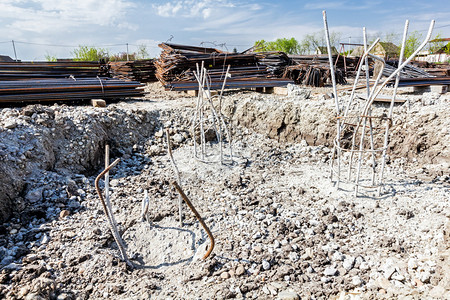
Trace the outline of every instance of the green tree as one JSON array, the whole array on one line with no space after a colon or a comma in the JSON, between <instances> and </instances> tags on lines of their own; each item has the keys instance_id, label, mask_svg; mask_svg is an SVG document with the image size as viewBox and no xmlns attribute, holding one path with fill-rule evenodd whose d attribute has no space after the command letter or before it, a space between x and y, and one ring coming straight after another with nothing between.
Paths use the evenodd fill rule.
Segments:
<instances>
[{"instance_id":1,"label":"green tree","mask_svg":"<svg viewBox=\"0 0 450 300\"><path fill-rule=\"evenodd\" d=\"M57 57L54 55L53 55L48 52L47 52L45 56L46 61L52 62L56 62L57 61Z\"/></svg>"},{"instance_id":2,"label":"green tree","mask_svg":"<svg viewBox=\"0 0 450 300\"><path fill-rule=\"evenodd\" d=\"M300 45L296 39L292 37L293 38L287 39L289 38L279 38L274 41L268 42L264 40L260 40L255 42L254 46L255 46L256 51L281 51L286 53L287 54L298 54L301 52Z\"/></svg>"},{"instance_id":3,"label":"green tree","mask_svg":"<svg viewBox=\"0 0 450 300\"><path fill-rule=\"evenodd\" d=\"M440 39L442 39L442 35L439 33L431 39L433 41L429 43L429 49L430 53L434 53L443 48L446 44L445 42Z\"/></svg>"},{"instance_id":4,"label":"green tree","mask_svg":"<svg viewBox=\"0 0 450 300\"><path fill-rule=\"evenodd\" d=\"M300 44L301 45L302 53L314 53L317 49L319 47L327 47L325 34L324 30L322 30L311 34L307 34L303 39ZM332 48L333 46L337 49L339 49L339 44L342 34L339 32L330 32L329 37L330 35L330 43Z\"/></svg>"},{"instance_id":5,"label":"green tree","mask_svg":"<svg viewBox=\"0 0 450 300\"><path fill-rule=\"evenodd\" d=\"M420 44L422 39L422 35L417 31L413 31L408 37L406 40L405 46L405 50L404 57L408 57L417 49Z\"/></svg>"},{"instance_id":6,"label":"green tree","mask_svg":"<svg viewBox=\"0 0 450 300\"><path fill-rule=\"evenodd\" d=\"M108 58L108 52L106 49L80 45L76 50L75 48L73 52L74 60L77 61L98 61L105 58Z\"/></svg>"},{"instance_id":7,"label":"green tree","mask_svg":"<svg viewBox=\"0 0 450 300\"><path fill-rule=\"evenodd\" d=\"M135 55L137 59L147 59L149 56L147 49L147 46L143 44L139 44L141 45L138 45L137 53Z\"/></svg>"}]
</instances>

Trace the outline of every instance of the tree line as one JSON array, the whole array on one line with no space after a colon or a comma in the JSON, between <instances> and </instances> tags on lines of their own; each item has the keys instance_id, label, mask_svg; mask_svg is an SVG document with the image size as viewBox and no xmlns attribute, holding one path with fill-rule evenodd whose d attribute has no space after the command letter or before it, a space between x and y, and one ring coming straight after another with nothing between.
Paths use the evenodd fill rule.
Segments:
<instances>
[{"instance_id":1,"label":"tree line","mask_svg":"<svg viewBox=\"0 0 450 300\"><path fill-rule=\"evenodd\" d=\"M254 51L262 52L267 51L281 51L290 54L304 55L305 54L313 54L320 47L326 47L326 41L324 31L306 35L300 42L293 37L291 38L279 38L274 41L258 40L254 42ZM405 45L405 57L409 57L422 42L424 37L419 31L413 31L408 36ZM401 37L394 33L387 33L383 34L379 32L369 37L369 44L373 43L378 36L381 42L389 42L398 46L398 56L401 49ZM450 43L443 41L440 32L431 39L436 41L428 43L428 49L431 53L435 53L444 47L444 52L450 55ZM330 32L330 44L336 48L339 52L339 47L342 34L338 32ZM341 54L347 55L349 51L342 53Z\"/></svg>"}]
</instances>

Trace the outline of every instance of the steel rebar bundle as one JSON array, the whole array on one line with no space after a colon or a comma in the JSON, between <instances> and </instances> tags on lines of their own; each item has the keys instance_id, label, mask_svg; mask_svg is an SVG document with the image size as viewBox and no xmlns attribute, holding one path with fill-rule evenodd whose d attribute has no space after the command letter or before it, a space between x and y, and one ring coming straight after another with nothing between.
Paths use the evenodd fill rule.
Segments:
<instances>
[{"instance_id":1,"label":"steel rebar bundle","mask_svg":"<svg viewBox=\"0 0 450 300\"><path fill-rule=\"evenodd\" d=\"M337 122L337 129L331 161L331 180L335 175L337 188L342 181L354 185L354 193L356 197L360 187L377 189L379 196L382 192L384 171L386 162L386 156L389 139L389 130L392 125L392 117L397 89L399 85L401 72L426 44L430 38L435 21L431 21L427 36L424 41L409 58L403 61L403 55L405 47L408 25L406 20L401 52L397 68L380 84L380 80L386 62L381 58L369 53L378 42L379 38L368 48L366 42L366 32L363 28L364 48L365 52L361 59L361 63L358 67L354 84L349 100L342 106L338 99L334 82ZM356 95L356 89L361 74L363 63L368 71L368 57L380 62L382 68L372 86L369 81L366 73L366 83L367 97ZM394 79L394 91L388 112L383 112L372 116L373 103L383 88ZM328 34L328 28L325 11L323 11L325 30ZM347 175L343 177L342 170L345 166L347 170ZM330 40L326 34L328 46ZM330 57L330 65L334 64ZM376 160L381 159L381 164ZM425 78L429 80L433 78Z\"/></svg>"},{"instance_id":2,"label":"steel rebar bundle","mask_svg":"<svg viewBox=\"0 0 450 300\"><path fill-rule=\"evenodd\" d=\"M4 81L27 80L67 78L71 76L79 78L90 78L99 76L102 77L108 76L108 66L103 62L79 61L72 61L68 62L62 61L60 62L0 62L0 81Z\"/></svg>"},{"instance_id":3,"label":"steel rebar bundle","mask_svg":"<svg viewBox=\"0 0 450 300\"><path fill-rule=\"evenodd\" d=\"M290 61L289 57L283 52L234 53L228 53L212 48L207 48L163 43L159 45L163 50L159 59L155 61L156 71L156 76L161 83L168 89L179 90L198 90L198 85L194 73L196 69L196 65L203 62L208 68L209 78L211 85L216 89L220 89L226 72L227 66L231 66L227 74L232 76L227 82L225 88L241 88L262 87L285 86L289 83L294 83L289 79L284 79L280 78L284 72L284 67L288 65Z\"/></svg>"},{"instance_id":4,"label":"steel rebar bundle","mask_svg":"<svg viewBox=\"0 0 450 300\"><path fill-rule=\"evenodd\" d=\"M158 81L155 74L156 70L153 59L148 59L146 60L126 61L108 62L109 70L111 77L131 81L137 81L142 83L153 82Z\"/></svg>"},{"instance_id":5,"label":"steel rebar bundle","mask_svg":"<svg viewBox=\"0 0 450 300\"><path fill-rule=\"evenodd\" d=\"M130 97L142 97L144 93L143 89L143 85L137 82L131 82L115 79L96 77L98 78L83 78L79 79L75 78L48 79L38 80L6 81L0 81L0 103L7 102L51 101L64 100L101 99L116 99Z\"/></svg>"},{"instance_id":6,"label":"steel rebar bundle","mask_svg":"<svg viewBox=\"0 0 450 300\"><path fill-rule=\"evenodd\" d=\"M209 156L207 150L208 136L214 135L219 145L220 157L220 163L224 164L224 156L225 140L228 144L229 152L229 159L232 163L233 159L232 144L231 135L221 111L223 93L226 85L227 79L229 77L228 72L231 69L229 65L219 94L214 96L211 95L211 84L208 72L202 63L201 67L197 66L197 71L194 73L196 77L199 91L195 112L191 123L192 133L194 144L194 157L203 162L209 162ZM197 146L200 146L200 155L197 150Z\"/></svg>"}]
</instances>

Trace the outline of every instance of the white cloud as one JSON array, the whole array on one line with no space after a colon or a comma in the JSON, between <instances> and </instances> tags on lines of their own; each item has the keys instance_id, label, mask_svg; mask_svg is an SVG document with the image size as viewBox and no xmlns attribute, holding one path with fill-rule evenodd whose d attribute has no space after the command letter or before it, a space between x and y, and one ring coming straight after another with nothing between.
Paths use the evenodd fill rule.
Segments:
<instances>
[{"instance_id":1,"label":"white cloud","mask_svg":"<svg viewBox=\"0 0 450 300\"><path fill-rule=\"evenodd\" d=\"M159 5L152 5L157 10L157 14L162 17L173 17L194 18L201 17L204 19L212 18L212 16L228 11L235 8L239 9L243 8L253 10L258 10L262 8L259 4L237 4L231 1L227 0L178 0Z\"/></svg>"},{"instance_id":2,"label":"white cloud","mask_svg":"<svg viewBox=\"0 0 450 300\"><path fill-rule=\"evenodd\" d=\"M345 1L340 1L326 2L317 1L309 3L308 3L304 5L304 8L307 9L333 9L337 8L344 7L346 6Z\"/></svg>"},{"instance_id":3,"label":"white cloud","mask_svg":"<svg viewBox=\"0 0 450 300\"><path fill-rule=\"evenodd\" d=\"M0 26L9 28L11 30L36 32L37 33L47 33L60 32L75 27L94 25L101 26L124 26L127 24L123 20L127 10L135 6L128 0L111 0L107 1L87 0L61 0L57 1L49 0L21 0L17 1L5 0L1 0L0 5ZM133 26L127 25L129 29Z\"/></svg>"}]
</instances>

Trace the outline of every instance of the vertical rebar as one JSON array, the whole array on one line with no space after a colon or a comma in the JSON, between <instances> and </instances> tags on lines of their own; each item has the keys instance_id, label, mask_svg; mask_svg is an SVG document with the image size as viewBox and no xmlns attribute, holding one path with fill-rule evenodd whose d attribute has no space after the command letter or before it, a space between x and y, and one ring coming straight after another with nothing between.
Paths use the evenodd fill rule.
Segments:
<instances>
[{"instance_id":1,"label":"vertical rebar","mask_svg":"<svg viewBox=\"0 0 450 300\"><path fill-rule=\"evenodd\" d=\"M379 178L378 195L379 196L381 195L382 189L384 171L386 159L386 154L389 135L389 130L394 104L398 86L400 78L400 71L396 77L393 95L391 101L388 117L386 121L384 141L383 145L382 158L382 162L380 174ZM409 25L409 20L406 20L405 23L399 60L398 65L400 66L402 63L406 41L407 34Z\"/></svg>"},{"instance_id":2,"label":"vertical rebar","mask_svg":"<svg viewBox=\"0 0 450 300\"><path fill-rule=\"evenodd\" d=\"M330 68L335 104L336 116L340 117L340 111L337 92L335 76L334 68L331 51L331 47L329 33L327 19L326 12L324 9L323 13L323 17L324 27L327 45L327 49ZM337 184L337 188L339 188L340 178L340 166L341 162L340 155L340 118L337 118L337 125L336 129L337 131L336 135L337 145L334 147L337 147L338 159ZM333 157L330 164L333 173ZM334 155L334 150L333 153Z\"/></svg>"},{"instance_id":3,"label":"vertical rebar","mask_svg":"<svg viewBox=\"0 0 450 300\"><path fill-rule=\"evenodd\" d=\"M97 193L99 197L109 224L114 239L118 247L121 254L123 260L129 265L133 268L133 265L128 259L123 242L119 234L117 229L117 225L113 222L113 218L112 211L109 210L107 205L104 199L99 186L99 182L102 177L112 168L119 163L120 159L116 159L115 161L108 166L96 177L95 182L95 186Z\"/></svg>"},{"instance_id":4,"label":"vertical rebar","mask_svg":"<svg viewBox=\"0 0 450 300\"><path fill-rule=\"evenodd\" d=\"M169 131L166 127L166 133L168 152L169 158L171 162L173 169L177 179L177 181L180 186L182 185L180 173L178 168L173 157L172 150L172 145ZM179 215L179 222L181 228L183 225L182 206L182 199L180 194L178 195Z\"/></svg>"},{"instance_id":5,"label":"vertical rebar","mask_svg":"<svg viewBox=\"0 0 450 300\"><path fill-rule=\"evenodd\" d=\"M17 62L18 61L17 56L15 45L14 40L12 40L12 44L15 57L15 61Z\"/></svg>"}]
</instances>

